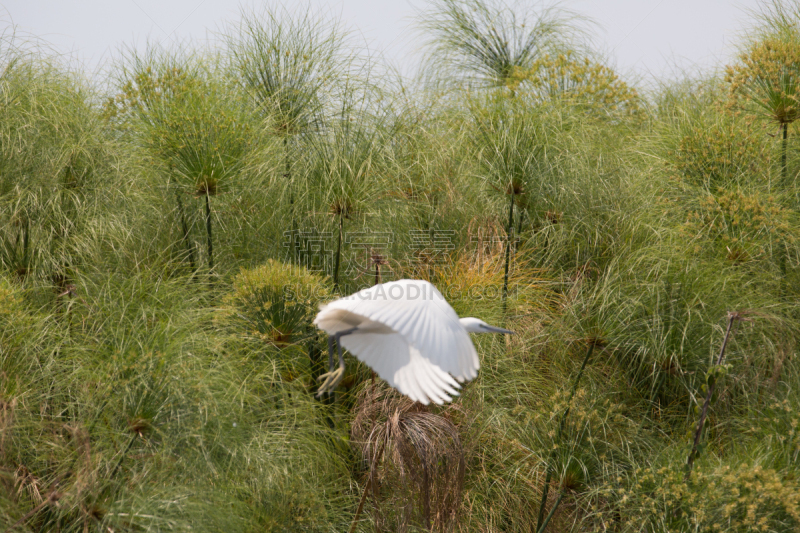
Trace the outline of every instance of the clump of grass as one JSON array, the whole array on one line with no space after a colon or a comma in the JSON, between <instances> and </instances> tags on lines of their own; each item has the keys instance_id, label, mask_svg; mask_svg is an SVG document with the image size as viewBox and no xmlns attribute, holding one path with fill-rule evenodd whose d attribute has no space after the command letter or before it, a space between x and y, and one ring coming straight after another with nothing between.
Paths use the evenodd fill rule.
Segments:
<instances>
[{"instance_id":1,"label":"clump of grass","mask_svg":"<svg viewBox=\"0 0 800 533\"><path fill-rule=\"evenodd\" d=\"M624 81L614 70L602 63L587 56L581 57L576 50L567 50L557 54L551 53L537 59L527 71L519 69L516 76L519 84L519 93L522 98L530 99L536 102L551 102L555 100L571 103L579 110L589 113L600 113L612 120L624 117L633 123L644 116L643 102L637 90Z\"/></svg>"},{"instance_id":2,"label":"clump of grass","mask_svg":"<svg viewBox=\"0 0 800 533\"><path fill-rule=\"evenodd\" d=\"M231 317L257 337L271 344L281 347L297 341L306 335L313 315L317 312L319 304L328 300L331 294L326 282L320 275L312 273L301 267L293 266L271 260L257 269L243 270L233 279L233 293L225 299L230 308Z\"/></svg>"},{"instance_id":3,"label":"clump of grass","mask_svg":"<svg viewBox=\"0 0 800 533\"><path fill-rule=\"evenodd\" d=\"M763 37L754 43L740 55L738 63L727 68L726 80L730 85L731 105L743 107L757 116L776 122L779 126L781 134L781 169L784 182L788 179L787 150L789 125L798 118L800 110L797 105L798 85L800 78L796 65L800 56L800 47L797 36L780 31L775 34Z\"/></svg>"},{"instance_id":4,"label":"clump of grass","mask_svg":"<svg viewBox=\"0 0 800 533\"><path fill-rule=\"evenodd\" d=\"M537 531L544 531L549 521L558 506L564 493L559 489L559 495L557 500L546 519L545 512L547 502L547 498L554 468L553 462L557 453L571 407L571 403L586 366L590 359L595 349L597 341L590 338L586 355L577 374L573 380L573 385L569 396L566 401L567 405L559 419L557 432L555 438L555 446L553 456L548 463L547 476L544 483L544 487L537 520Z\"/></svg>"},{"instance_id":5,"label":"clump of grass","mask_svg":"<svg viewBox=\"0 0 800 533\"><path fill-rule=\"evenodd\" d=\"M173 52L151 49L141 56L132 53L123 67L120 83L120 92L105 102L105 117L141 145L159 165L166 176L167 186L174 180L181 192L204 198L208 268L213 274L214 266L211 198L225 191L242 173L255 133L251 128L247 104L220 72L180 51ZM178 206L182 224L184 244L189 239L183 205L178 194Z\"/></svg>"},{"instance_id":6,"label":"clump of grass","mask_svg":"<svg viewBox=\"0 0 800 533\"><path fill-rule=\"evenodd\" d=\"M797 482L787 471L780 471L763 464L759 458L749 459L745 457L714 461L695 470L688 481L684 481L679 458L669 461L667 452L662 459L650 465L637 468L624 478L619 478L617 486L604 489L601 493L606 502L615 502L614 510L596 514L597 525L608 527L620 522L632 530L646 528L662 531L694 528L712 531L788 531L796 528L800 519L800 506Z\"/></svg>"},{"instance_id":7,"label":"clump of grass","mask_svg":"<svg viewBox=\"0 0 800 533\"><path fill-rule=\"evenodd\" d=\"M447 76L475 87L510 89L512 96L519 82L520 72L526 72L547 53L562 51L575 46L582 36L577 24L579 17L561 8L553 7L534 12L519 13L502 4L477 0L462 2L443 0L433 4L432 9L425 13L420 27L425 30L430 50L429 60L438 70L444 67Z\"/></svg>"},{"instance_id":8,"label":"clump of grass","mask_svg":"<svg viewBox=\"0 0 800 533\"><path fill-rule=\"evenodd\" d=\"M336 241L332 274L335 291L340 292L340 271L345 243L345 221L354 221L376 213L376 208L385 186L385 178L382 174L384 159L379 138L383 134L380 123L360 123L368 117L357 109L347 108L338 120L330 125L326 133L316 137L311 145L311 156L308 161L306 185L315 213L330 215L335 223Z\"/></svg>"},{"instance_id":9,"label":"clump of grass","mask_svg":"<svg viewBox=\"0 0 800 533\"><path fill-rule=\"evenodd\" d=\"M307 214L302 211L302 201L308 186L302 182L303 161L312 139L329 127L337 112L341 102L347 99L348 86L356 80L352 74L357 59L348 44L348 34L339 21L314 15L309 11L292 12L285 9L243 12L239 26L231 26L226 33L228 60L237 82L252 101L260 124L267 134L281 140L283 161L280 167L279 188L287 199L291 226L290 258L295 262L299 262L301 242L298 233ZM262 164L271 172L276 168L271 160L263 160Z\"/></svg>"},{"instance_id":10,"label":"clump of grass","mask_svg":"<svg viewBox=\"0 0 800 533\"><path fill-rule=\"evenodd\" d=\"M95 94L76 71L74 66L49 53L35 41L25 43L3 34L0 38L0 85L4 102L0 110L0 145L0 264L21 281L47 279L59 294L71 283L73 268L84 259L87 234L92 235L91 222L95 217L107 174L113 158L112 146L103 135L101 122L92 104Z\"/></svg>"},{"instance_id":11,"label":"clump of grass","mask_svg":"<svg viewBox=\"0 0 800 533\"><path fill-rule=\"evenodd\" d=\"M457 427L448 419L447 411L436 414L385 386L366 384L356 399L351 435L352 441L367 468L363 498L372 495L375 525L396 530L406 530L414 526L439 531L451 530L460 506L465 470L465 457Z\"/></svg>"},{"instance_id":12,"label":"clump of grass","mask_svg":"<svg viewBox=\"0 0 800 533\"><path fill-rule=\"evenodd\" d=\"M26 372L15 371L13 358L3 357L2 375L17 376L1 382L3 402L16 406L4 432L1 468L19 481L2 494L11 499L20 486L26 496L17 498L12 515L1 518L6 527L37 507L51 493L49 488L58 482L58 506L45 505L28 518L28 526L40 530L81 530L85 527L184 529L200 516L206 529L282 528L313 529L338 520L326 514L349 504L345 432L328 426L320 405L312 398L301 381L286 381L270 360L254 361L248 346L228 338L228 330L214 328L216 309L206 306L207 292L184 279L166 280L150 273L108 277L96 272L78 279L80 298L70 310L73 326L53 320L26 326L25 338L40 339L24 349ZM25 324L15 317L6 331L20 330ZM65 384L63 389L49 388L55 378ZM339 523L346 528L346 516Z\"/></svg>"},{"instance_id":13,"label":"clump of grass","mask_svg":"<svg viewBox=\"0 0 800 533\"><path fill-rule=\"evenodd\" d=\"M517 197L529 193L529 183L534 179L540 163L540 159L546 148L546 134L536 127L536 121L525 115L526 106L516 106L501 99L495 99L485 106L481 106L473 111L477 128L477 138L475 144L482 147L481 159L486 181L495 189L508 195L509 199L506 232L503 296L504 303L508 296L508 280L514 236L514 209Z\"/></svg>"}]
</instances>

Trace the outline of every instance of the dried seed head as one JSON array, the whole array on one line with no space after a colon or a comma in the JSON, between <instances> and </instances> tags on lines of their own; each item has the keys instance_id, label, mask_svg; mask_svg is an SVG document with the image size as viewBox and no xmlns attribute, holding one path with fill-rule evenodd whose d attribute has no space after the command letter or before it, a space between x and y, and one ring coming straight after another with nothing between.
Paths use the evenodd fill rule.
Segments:
<instances>
[{"instance_id":1,"label":"dried seed head","mask_svg":"<svg viewBox=\"0 0 800 533\"><path fill-rule=\"evenodd\" d=\"M450 403L440 415L428 412L427 408L383 385L371 385L362 390L356 402L356 415L351 428L352 442L362 455L363 463L371 480L378 522L397 521L386 525L394 530L406 530L413 524L436 530L447 530L454 521L460 502L465 470L465 455L456 426L449 419L448 414L459 411L458 407ZM404 513L381 516L381 506L394 509L405 509Z\"/></svg>"}]
</instances>

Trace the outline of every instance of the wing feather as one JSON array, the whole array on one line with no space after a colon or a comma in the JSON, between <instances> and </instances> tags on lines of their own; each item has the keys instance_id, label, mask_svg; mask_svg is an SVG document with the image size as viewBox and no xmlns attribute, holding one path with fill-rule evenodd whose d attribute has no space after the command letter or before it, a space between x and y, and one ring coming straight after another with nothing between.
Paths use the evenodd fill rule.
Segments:
<instances>
[{"instance_id":1,"label":"wing feather","mask_svg":"<svg viewBox=\"0 0 800 533\"><path fill-rule=\"evenodd\" d=\"M458 395L457 389L461 387L458 384L448 373L443 371L437 365L432 365L433 372L430 374L436 384L443 390L451 394Z\"/></svg>"},{"instance_id":2,"label":"wing feather","mask_svg":"<svg viewBox=\"0 0 800 533\"><path fill-rule=\"evenodd\" d=\"M360 333L341 337L342 346L376 371L378 375L393 387L410 398L426 405L432 401L439 404L452 399L450 395L458 395L456 389L460 388L453 378L410 346L404 337L398 333Z\"/></svg>"},{"instance_id":3,"label":"wing feather","mask_svg":"<svg viewBox=\"0 0 800 533\"><path fill-rule=\"evenodd\" d=\"M419 380L424 383L426 390L433 401L438 404L451 401L452 398L445 393L443 388L438 384L436 382L435 378L436 374L428 368L423 368L424 364L418 364L422 371L416 374ZM420 362L425 361L420 355L419 358ZM435 365L430 364L431 367L435 367Z\"/></svg>"}]
</instances>

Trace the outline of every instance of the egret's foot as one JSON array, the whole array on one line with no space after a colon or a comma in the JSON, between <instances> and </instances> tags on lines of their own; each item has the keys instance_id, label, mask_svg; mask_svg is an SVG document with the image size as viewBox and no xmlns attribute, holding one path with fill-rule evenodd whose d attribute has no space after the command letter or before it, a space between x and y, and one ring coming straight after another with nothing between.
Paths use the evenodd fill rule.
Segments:
<instances>
[{"instance_id":1,"label":"egret's foot","mask_svg":"<svg viewBox=\"0 0 800 533\"><path fill-rule=\"evenodd\" d=\"M321 386L320 386L316 395L317 399L327 392L332 392L344 377L345 368L341 366L330 372L320 375L317 379L317 381L325 379Z\"/></svg>"}]
</instances>

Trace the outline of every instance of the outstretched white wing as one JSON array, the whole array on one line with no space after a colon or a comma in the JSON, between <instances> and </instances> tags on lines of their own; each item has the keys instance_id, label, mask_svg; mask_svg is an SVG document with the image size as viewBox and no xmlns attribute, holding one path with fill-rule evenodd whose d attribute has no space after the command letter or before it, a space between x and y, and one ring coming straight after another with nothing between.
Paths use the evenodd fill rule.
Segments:
<instances>
[{"instance_id":1,"label":"outstretched white wing","mask_svg":"<svg viewBox=\"0 0 800 533\"><path fill-rule=\"evenodd\" d=\"M413 400L427 405L431 401L438 404L451 401L451 395L457 395L458 383L448 374L419 353L417 349L409 345L400 333L361 333L340 337L343 346L362 361L375 370L377 374L395 388Z\"/></svg>"},{"instance_id":2,"label":"outstretched white wing","mask_svg":"<svg viewBox=\"0 0 800 533\"><path fill-rule=\"evenodd\" d=\"M315 324L329 333L334 333L358 326L360 333L342 337L342 344L355 355L362 356L357 350L365 350L365 345L353 346L354 339L364 337L369 328L377 331L382 326L400 335L410 347L418 352L419 358L450 374L461 382L475 378L480 365L477 353L468 334L460 323L457 315L437 289L430 282L419 280L402 280L374 286L326 305L315 319ZM397 355L386 350L385 354L378 352L369 361L362 359L386 379L374 364ZM380 350L382 342L378 339L374 339L376 350ZM414 358L409 349L408 361ZM385 338L387 332L380 338Z\"/></svg>"}]
</instances>

